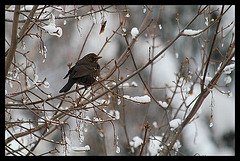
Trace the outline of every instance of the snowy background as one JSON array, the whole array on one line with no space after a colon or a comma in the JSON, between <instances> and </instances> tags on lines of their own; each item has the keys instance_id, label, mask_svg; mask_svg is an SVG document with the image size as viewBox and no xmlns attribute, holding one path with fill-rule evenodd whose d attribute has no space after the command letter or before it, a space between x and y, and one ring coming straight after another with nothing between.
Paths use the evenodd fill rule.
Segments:
<instances>
[{"instance_id":1,"label":"snowy background","mask_svg":"<svg viewBox=\"0 0 240 161\"><path fill-rule=\"evenodd\" d=\"M55 17L71 16L70 14L62 15L62 10L69 11L79 6L62 6L48 7L40 18L51 18L40 25L49 33L42 31L42 39L47 52L40 51L41 41L35 36L25 37L16 49L24 53L30 51L28 58L36 64L36 81L46 79L48 87L41 87L52 96L59 95L59 91L67 81L63 79L68 70L68 63L75 64L86 37L93 23L95 24L84 47L81 57L91 52L98 53L105 42L119 26L121 20L125 17L126 21L123 29L118 30L118 34L113 37L100 54L103 58L99 61L101 68L112 59L117 60L127 47L125 40L120 34L124 33L128 35L130 41L138 34L139 29L151 6L117 6L117 10L129 10L124 14L118 14L114 6L109 7L106 12L100 12L83 17L60 19ZM55 148L59 150L55 155L138 155L144 135L144 126L147 120L151 128L148 132L148 141L143 155L156 155L161 148L160 143L165 129L157 130L163 116L163 111L148 95L139 77L136 75L119 87L120 94L126 98L149 103L144 105L126 100L124 102L119 100L114 102L110 95L103 97L110 104L104 108L107 112L116 117L115 121L102 124L94 124L78 121L74 118L68 118L69 125L64 127L65 132L65 140L68 145L64 146L43 141L35 149L34 153L41 154ZM203 103L196 115L195 120L185 127L174 147L177 155L235 155L235 70L228 74L223 74L218 82L218 89L214 88ZM200 37L206 37L206 32L195 37L181 37L153 63L153 67L149 66L141 72L143 78L149 85L151 80L152 93L162 106L167 106L166 99L172 96L172 92L165 86L174 86L176 81L176 73L180 72L181 63L186 57L190 59L189 72L201 67L202 46ZM160 52L178 33L178 25L176 19L178 13L180 29L185 27L197 13L199 6L155 6L146 25L152 19L156 20L161 7L161 12L158 24L154 21L151 27L138 37L131 51L139 69L149 61L149 50L153 50L152 46L154 45L154 55ZM182 102L182 95L178 92L171 103L172 109L168 114L171 130L176 129L185 113L184 109L178 113L177 119L172 119L176 109ZM5 117L5 121L27 120L36 119L28 110L9 110L11 119ZM120 69L119 73L115 73L112 77L123 79L135 71L130 57ZM201 31L208 25L207 14L203 14L188 28L194 31ZM221 27L225 27L235 20L235 6L232 6L222 19ZM214 63L209 66L208 76L212 77L217 70L221 56L215 54L213 58ZM7 81L5 85L5 93L11 93L20 90L18 83ZM221 43L219 49L222 53L226 52L229 46L232 34L228 35ZM77 10L77 15L83 15L91 11L89 9L99 10L100 6L86 6ZM11 41L11 33L12 23L5 21L5 40ZM190 103L200 92L199 80L194 87L193 93L185 103ZM82 113L82 117L98 120L93 108ZM57 131L48 136L48 140L60 141L64 135ZM110 68L114 67L114 60L100 72L103 79L108 73ZM210 20L215 19L221 10L221 6L211 6L211 10L220 10L211 14ZM17 53L16 58L19 64L25 63L25 58ZM12 19L13 12L5 11L5 19ZM234 24L223 32L235 33ZM99 34L103 21L107 22L103 33ZM210 39L215 31L214 27L208 30ZM40 29L35 27L29 32L34 33L40 33ZM16 149L20 146L12 140L11 146ZM26 143L32 141L33 138L22 138ZM69 106L68 101L62 104L63 109ZM152 36L154 28L156 31L154 43ZM128 140L123 126L125 120ZM26 6L22 9L31 10L32 6ZM60 100L55 99L52 103L57 105ZM226 93L230 91L230 96L223 94L219 90ZM5 43L5 49L9 49L9 45ZM14 5L7 9L14 10ZM76 98L76 93L69 96ZM16 134L22 129L15 129ZM126 112L123 116L123 105ZM10 136L6 131L5 138ZM190 31L184 34L194 34ZM191 86L191 80L186 87ZM9 103L13 100L5 99ZM34 74L29 70L29 75ZM211 113L213 117L210 122ZM24 19L21 14L20 19ZM37 126L33 124L28 126Z\"/></svg>"}]
</instances>

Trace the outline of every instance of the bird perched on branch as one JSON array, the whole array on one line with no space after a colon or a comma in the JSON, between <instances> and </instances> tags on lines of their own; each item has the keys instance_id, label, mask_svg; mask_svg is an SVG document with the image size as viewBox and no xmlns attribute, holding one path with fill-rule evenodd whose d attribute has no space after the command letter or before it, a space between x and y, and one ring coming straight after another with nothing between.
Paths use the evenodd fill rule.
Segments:
<instances>
[{"instance_id":1,"label":"bird perched on branch","mask_svg":"<svg viewBox=\"0 0 240 161\"><path fill-rule=\"evenodd\" d=\"M99 57L95 54L93 53L91 53L85 56L74 65L68 72L64 79L68 77L69 75L69 78L67 84L58 92L60 93L69 91L74 84L75 83L86 86L85 87L85 89L94 83L97 76L99 76L100 72L100 67L98 63L98 59L103 58L99 56Z\"/></svg>"}]
</instances>

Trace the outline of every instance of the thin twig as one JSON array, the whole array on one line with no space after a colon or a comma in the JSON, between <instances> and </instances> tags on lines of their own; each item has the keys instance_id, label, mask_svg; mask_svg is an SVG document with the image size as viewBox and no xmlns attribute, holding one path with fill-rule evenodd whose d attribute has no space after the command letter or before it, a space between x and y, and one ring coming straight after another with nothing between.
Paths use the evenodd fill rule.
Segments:
<instances>
[{"instance_id":1,"label":"thin twig","mask_svg":"<svg viewBox=\"0 0 240 161\"><path fill-rule=\"evenodd\" d=\"M141 145L141 147L140 151L139 156L141 156L145 145L146 145L147 133L147 132L150 127L149 122L148 124L148 120L147 122L144 126L145 130L143 142Z\"/></svg>"},{"instance_id":2,"label":"thin twig","mask_svg":"<svg viewBox=\"0 0 240 161\"><path fill-rule=\"evenodd\" d=\"M26 34L30 31L34 24L30 25L32 26L30 28L29 25L31 21L31 20L33 17L38 7L38 5L34 5L29 15L27 20L26 21L24 25L19 33L18 43L22 40L25 35L28 35ZM28 28L28 30L25 34L25 32ZM41 14L37 17L39 18ZM43 9L41 13L43 12L44 8Z\"/></svg>"},{"instance_id":3,"label":"thin twig","mask_svg":"<svg viewBox=\"0 0 240 161\"><path fill-rule=\"evenodd\" d=\"M204 85L207 72L210 61L211 56L213 52L213 48L215 43L216 37L218 33L218 30L220 25L221 19L223 15L224 6L223 4L222 8L219 20L217 26L213 39L211 47L207 61L207 62L204 73L203 78L201 82L201 91L205 90L204 89Z\"/></svg>"},{"instance_id":4,"label":"thin twig","mask_svg":"<svg viewBox=\"0 0 240 161\"><path fill-rule=\"evenodd\" d=\"M79 60L81 56L82 52L84 48L88 38L95 24L96 23L93 23L85 39L81 49L77 60Z\"/></svg>"}]
</instances>

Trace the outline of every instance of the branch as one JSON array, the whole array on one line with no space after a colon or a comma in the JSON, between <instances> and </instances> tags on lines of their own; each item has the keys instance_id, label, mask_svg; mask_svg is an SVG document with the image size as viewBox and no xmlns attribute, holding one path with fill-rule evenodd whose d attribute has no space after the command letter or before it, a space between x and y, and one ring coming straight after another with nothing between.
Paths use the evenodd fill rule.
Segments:
<instances>
[{"instance_id":1,"label":"branch","mask_svg":"<svg viewBox=\"0 0 240 161\"><path fill-rule=\"evenodd\" d=\"M19 17L20 5L16 5L15 8L13 22L12 30L11 45L9 50L8 51L7 57L5 63L6 63L5 66L5 79L6 81L6 77L8 73L11 63L15 54L15 53L17 46L17 35L18 21Z\"/></svg>"},{"instance_id":2,"label":"branch","mask_svg":"<svg viewBox=\"0 0 240 161\"><path fill-rule=\"evenodd\" d=\"M28 28L32 18L33 18L34 15L38 7L38 5L34 5L28 17L30 18L28 19L27 19L24 25L19 33L18 43L21 41L26 34L25 32Z\"/></svg>"},{"instance_id":3,"label":"branch","mask_svg":"<svg viewBox=\"0 0 240 161\"><path fill-rule=\"evenodd\" d=\"M224 6L223 4L222 8L218 24L214 35L210 51L207 61L207 62L204 73L203 79L200 84L201 84L201 91L205 90L204 89L204 84L207 72L207 71L209 64L211 56L213 52L213 48L216 38L216 37L218 33L219 26L221 21L221 19L223 15Z\"/></svg>"},{"instance_id":4,"label":"branch","mask_svg":"<svg viewBox=\"0 0 240 161\"><path fill-rule=\"evenodd\" d=\"M95 24L96 23L93 23L85 39L79 54L78 59L79 61L81 56L81 55L86 43L89 36Z\"/></svg>"},{"instance_id":5,"label":"branch","mask_svg":"<svg viewBox=\"0 0 240 161\"><path fill-rule=\"evenodd\" d=\"M222 64L221 68L219 70L215 75L212 80L211 80L206 88L200 93L198 98L194 106L189 114L179 127L178 131L173 136L167 149L166 149L162 151L162 155L168 155L173 146L181 133L184 127L188 124L199 109L201 106L203 102L213 88L216 84L220 77L223 71L226 66L231 60L235 54L235 50L230 56L226 58L226 59ZM235 46L235 42L233 42L230 46L228 52L232 52L232 50ZM229 55L229 53L225 54L228 55Z\"/></svg>"},{"instance_id":6,"label":"branch","mask_svg":"<svg viewBox=\"0 0 240 161\"><path fill-rule=\"evenodd\" d=\"M141 156L145 145L146 145L146 140L147 132L150 127L149 122L148 124L148 120L147 123L144 125L145 131L143 142L140 150L139 156Z\"/></svg>"}]
</instances>

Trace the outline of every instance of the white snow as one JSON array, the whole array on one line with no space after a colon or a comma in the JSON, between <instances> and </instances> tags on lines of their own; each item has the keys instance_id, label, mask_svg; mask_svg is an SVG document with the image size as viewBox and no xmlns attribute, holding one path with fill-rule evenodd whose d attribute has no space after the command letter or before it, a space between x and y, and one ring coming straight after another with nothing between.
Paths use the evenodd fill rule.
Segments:
<instances>
[{"instance_id":1,"label":"white snow","mask_svg":"<svg viewBox=\"0 0 240 161\"><path fill-rule=\"evenodd\" d=\"M207 83L211 81L212 79L212 77L207 76L206 75L205 80ZM200 76L201 79L203 79L203 76Z\"/></svg>"},{"instance_id":2,"label":"white snow","mask_svg":"<svg viewBox=\"0 0 240 161\"><path fill-rule=\"evenodd\" d=\"M119 88L125 88L130 86L129 83L125 82L123 84L119 85Z\"/></svg>"},{"instance_id":3,"label":"white snow","mask_svg":"<svg viewBox=\"0 0 240 161\"><path fill-rule=\"evenodd\" d=\"M114 116L116 120L120 119L120 112L117 110L110 110L109 113L109 115Z\"/></svg>"},{"instance_id":4,"label":"white snow","mask_svg":"<svg viewBox=\"0 0 240 161\"><path fill-rule=\"evenodd\" d=\"M230 64L225 67L223 71L224 72L222 73L229 74L235 69L235 63L231 64Z\"/></svg>"},{"instance_id":5,"label":"white snow","mask_svg":"<svg viewBox=\"0 0 240 161\"><path fill-rule=\"evenodd\" d=\"M72 150L77 152L82 151L90 151L90 147L91 146L87 145L83 147L72 147Z\"/></svg>"},{"instance_id":6,"label":"white snow","mask_svg":"<svg viewBox=\"0 0 240 161\"><path fill-rule=\"evenodd\" d=\"M160 146L162 139L162 137L160 136L153 136L155 137L150 136L149 139L149 143L148 150L151 156L153 156L157 155L159 151L161 151L163 147Z\"/></svg>"},{"instance_id":7,"label":"white snow","mask_svg":"<svg viewBox=\"0 0 240 161\"><path fill-rule=\"evenodd\" d=\"M116 146L116 153L120 153L120 147L118 146Z\"/></svg>"},{"instance_id":8,"label":"white snow","mask_svg":"<svg viewBox=\"0 0 240 161\"><path fill-rule=\"evenodd\" d=\"M162 29L162 25L160 23L159 25L159 29L161 30Z\"/></svg>"},{"instance_id":9,"label":"white snow","mask_svg":"<svg viewBox=\"0 0 240 161\"><path fill-rule=\"evenodd\" d=\"M131 84L132 87L137 87L138 85L134 80Z\"/></svg>"},{"instance_id":10,"label":"white snow","mask_svg":"<svg viewBox=\"0 0 240 161\"><path fill-rule=\"evenodd\" d=\"M131 31L131 34L133 39L139 34L139 30L135 27L133 27Z\"/></svg>"},{"instance_id":11,"label":"white snow","mask_svg":"<svg viewBox=\"0 0 240 161\"><path fill-rule=\"evenodd\" d=\"M202 30L195 30L189 29L185 29L183 32L184 35L187 36L196 37L201 35Z\"/></svg>"},{"instance_id":12,"label":"white snow","mask_svg":"<svg viewBox=\"0 0 240 161\"><path fill-rule=\"evenodd\" d=\"M208 17L205 17L205 25L208 26L209 22L208 21Z\"/></svg>"},{"instance_id":13,"label":"white snow","mask_svg":"<svg viewBox=\"0 0 240 161\"><path fill-rule=\"evenodd\" d=\"M129 142L129 143L132 147L136 148L142 144L143 142L143 140L138 136L134 136L136 137L133 137L132 141Z\"/></svg>"},{"instance_id":14,"label":"white snow","mask_svg":"<svg viewBox=\"0 0 240 161\"><path fill-rule=\"evenodd\" d=\"M147 103L151 102L151 98L147 95L141 96L136 96L132 97L128 95L123 95L124 98L128 99L141 103Z\"/></svg>"},{"instance_id":15,"label":"white snow","mask_svg":"<svg viewBox=\"0 0 240 161\"><path fill-rule=\"evenodd\" d=\"M173 119L175 120L171 120L169 123L170 127L171 127L171 131L175 130L181 123L181 119Z\"/></svg>"},{"instance_id":16,"label":"white snow","mask_svg":"<svg viewBox=\"0 0 240 161\"><path fill-rule=\"evenodd\" d=\"M224 79L224 80L226 83L227 84L231 83L232 79L231 76L226 76Z\"/></svg>"},{"instance_id":17,"label":"white snow","mask_svg":"<svg viewBox=\"0 0 240 161\"><path fill-rule=\"evenodd\" d=\"M124 16L128 18L130 17L130 14L128 13Z\"/></svg>"},{"instance_id":18,"label":"white snow","mask_svg":"<svg viewBox=\"0 0 240 161\"><path fill-rule=\"evenodd\" d=\"M46 81L44 81L44 86L45 88L49 88L50 87L50 83Z\"/></svg>"},{"instance_id":19,"label":"white snow","mask_svg":"<svg viewBox=\"0 0 240 161\"><path fill-rule=\"evenodd\" d=\"M165 101L161 102L163 101L158 101L161 106L165 108L169 106L168 105Z\"/></svg>"},{"instance_id":20,"label":"white snow","mask_svg":"<svg viewBox=\"0 0 240 161\"><path fill-rule=\"evenodd\" d=\"M55 20L55 15L52 14L52 16L49 21L49 24L48 25L43 27L50 35L52 35L60 37L62 36L62 29L60 27L56 27Z\"/></svg>"}]
</instances>

